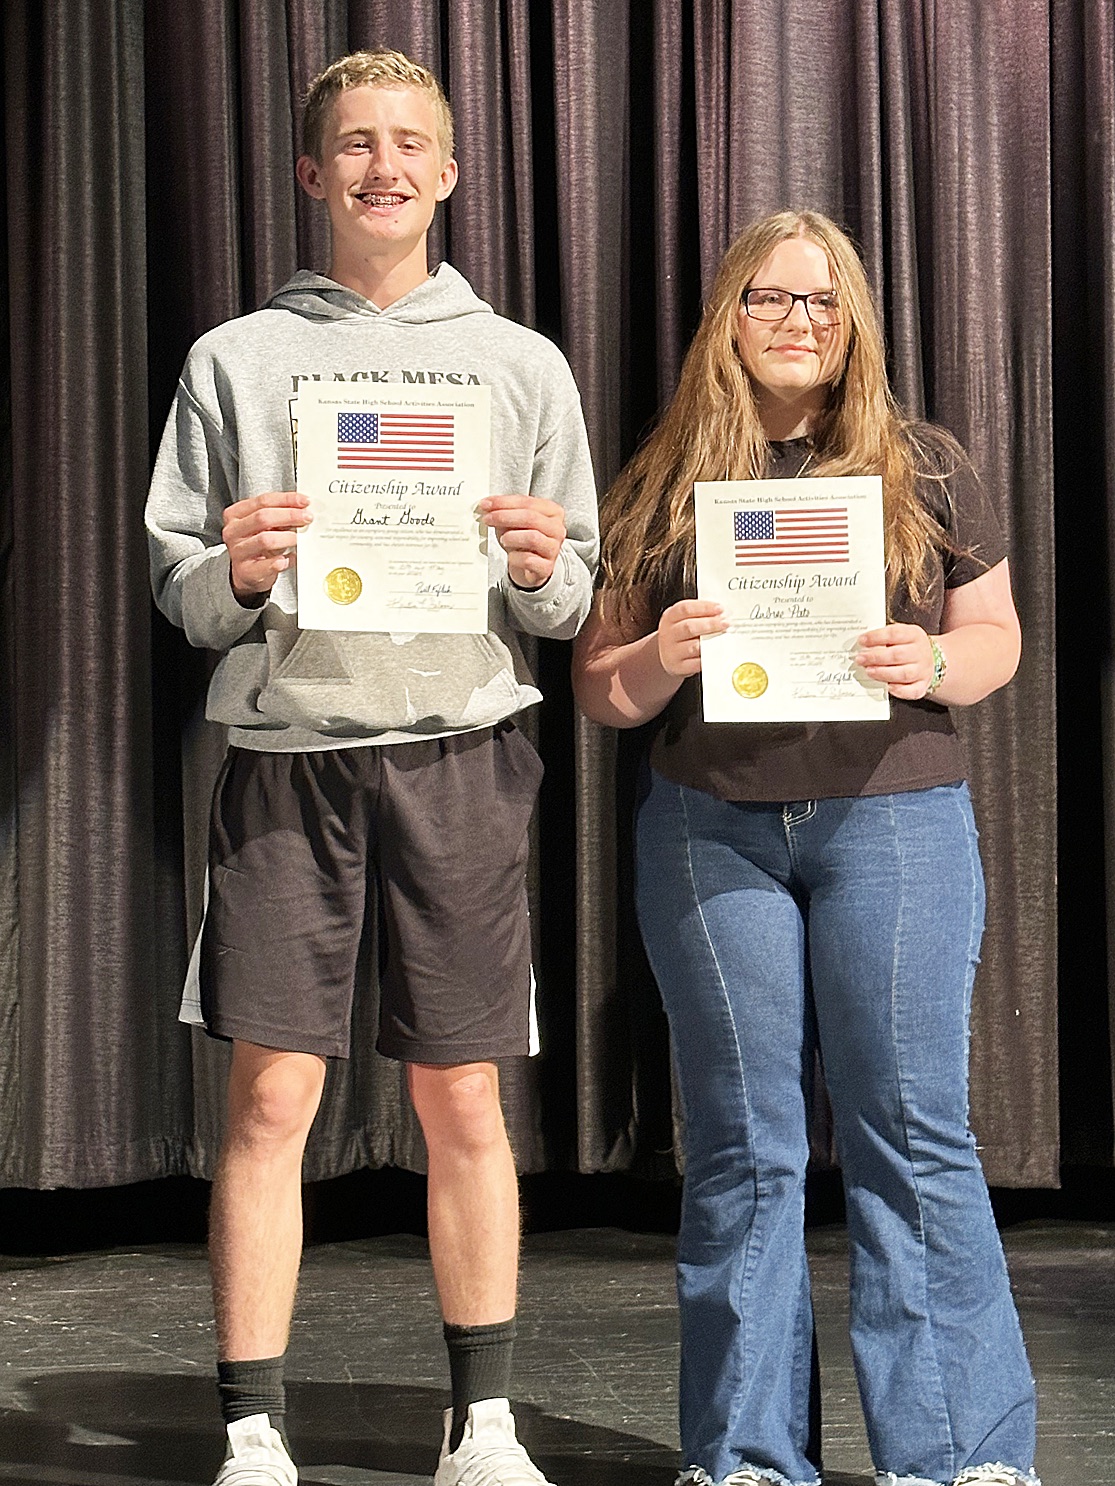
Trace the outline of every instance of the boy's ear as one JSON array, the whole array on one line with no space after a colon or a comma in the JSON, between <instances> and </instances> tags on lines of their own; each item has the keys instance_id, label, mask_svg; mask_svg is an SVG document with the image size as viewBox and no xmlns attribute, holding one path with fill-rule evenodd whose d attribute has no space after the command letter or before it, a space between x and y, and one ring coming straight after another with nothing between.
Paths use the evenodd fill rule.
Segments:
<instances>
[{"instance_id":1,"label":"boy's ear","mask_svg":"<svg viewBox=\"0 0 1115 1486\"><path fill-rule=\"evenodd\" d=\"M458 178L458 166L455 159L450 158L442 168L437 189L435 193L436 200L440 202L448 198L457 184Z\"/></svg>"},{"instance_id":2,"label":"boy's ear","mask_svg":"<svg viewBox=\"0 0 1115 1486\"><path fill-rule=\"evenodd\" d=\"M304 190L315 199L323 199L325 195L325 188L321 181L321 170L317 162L310 156L304 154L298 158L295 168L296 177Z\"/></svg>"}]
</instances>

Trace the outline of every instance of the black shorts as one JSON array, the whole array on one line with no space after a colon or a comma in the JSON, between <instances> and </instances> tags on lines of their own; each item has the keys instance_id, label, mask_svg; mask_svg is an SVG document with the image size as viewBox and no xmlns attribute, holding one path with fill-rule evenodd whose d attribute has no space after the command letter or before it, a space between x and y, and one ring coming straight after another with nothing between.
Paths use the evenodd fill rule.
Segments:
<instances>
[{"instance_id":1,"label":"black shorts","mask_svg":"<svg viewBox=\"0 0 1115 1486\"><path fill-rule=\"evenodd\" d=\"M201 1005L210 1033L281 1049L347 1058L358 953L367 921L377 901L380 960L379 1052L402 1061L453 1064L528 1053L532 1020L530 942L526 887L529 823L543 768L535 750L511 722L435 740L307 753L268 753L231 748L216 785L210 831L210 896L201 945Z\"/></svg>"}]
</instances>

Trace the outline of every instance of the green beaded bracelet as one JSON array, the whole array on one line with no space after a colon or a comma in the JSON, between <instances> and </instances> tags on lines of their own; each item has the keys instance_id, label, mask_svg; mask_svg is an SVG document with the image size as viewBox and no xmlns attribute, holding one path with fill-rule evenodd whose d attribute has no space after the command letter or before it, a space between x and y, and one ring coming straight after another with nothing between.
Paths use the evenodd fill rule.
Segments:
<instances>
[{"instance_id":1,"label":"green beaded bracelet","mask_svg":"<svg viewBox=\"0 0 1115 1486\"><path fill-rule=\"evenodd\" d=\"M931 648L933 661L933 672L924 696L929 697L935 694L946 677L947 671L947 659L935 636L929 635L928 637Z\"/></svg>"}]
</instances>

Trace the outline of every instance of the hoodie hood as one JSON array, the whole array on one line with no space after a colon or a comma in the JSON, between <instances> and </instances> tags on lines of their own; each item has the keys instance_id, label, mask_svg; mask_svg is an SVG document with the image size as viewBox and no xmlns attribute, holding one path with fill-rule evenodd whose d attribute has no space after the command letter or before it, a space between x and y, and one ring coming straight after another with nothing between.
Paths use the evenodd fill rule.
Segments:
<instances>
[{"instance_id":1,"label":"hoodie hood","mask_svg":"<svg viewBox=\"0 0 1115 1486\"><path fill-rule=\"evenodd\" d=\"M411 292L382 309L355 291L313 271L299 271L266 302L265 308L289 311L303 318L316 321L334 321L361 318L399 325L412 325L451 321L477 315L490 316L494 314L492 307L476 295L464 277L447 263L443 263Z\"/></svg>"}]
</instances>

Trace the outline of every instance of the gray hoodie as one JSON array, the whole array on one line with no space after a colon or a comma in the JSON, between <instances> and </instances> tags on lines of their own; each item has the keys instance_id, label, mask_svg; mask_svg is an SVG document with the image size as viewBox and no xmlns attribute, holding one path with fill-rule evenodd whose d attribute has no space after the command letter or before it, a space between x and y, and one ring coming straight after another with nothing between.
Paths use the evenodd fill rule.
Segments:
<instances>
[{"instance_id":1,"label":"gray hoodie","mask_svg":"<svg viewBox=\"0 0 1115 1486\"><path fill-rule=\"evenodd\" d=\"M416 289L382 311L355 292L313 273L300 272L259 311L216 327L197 342L187 358L159 452L147 506L152 583L157 605L196 645L224 653L210 683L207 714L230 727L230 743L262 751L295 751L402 741L488 726L539 700L515 632L571 639L588 613L597 548L596 495L579 397L569 367L555 346L537 333L496 315L446 263ZM282 573L263 608L243 608L231 590L229 556L220 539L224 507L254 494L295 488L290 406L301 380L309 380L491 386L491 491L550 498L563 504L568 535L551 578L539 591L520 591L509 581L504 550L489 540L489 629L486 635L399 635L298 630L295 572Z\"/></svg>"}]
</instances>

